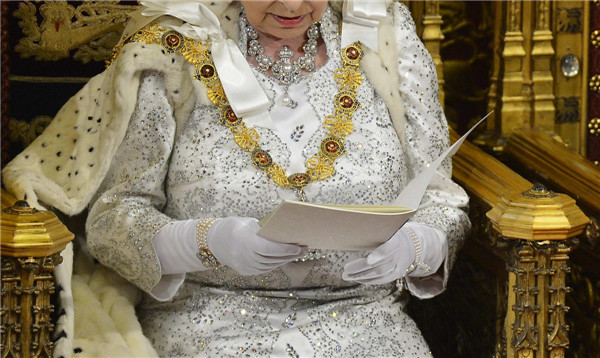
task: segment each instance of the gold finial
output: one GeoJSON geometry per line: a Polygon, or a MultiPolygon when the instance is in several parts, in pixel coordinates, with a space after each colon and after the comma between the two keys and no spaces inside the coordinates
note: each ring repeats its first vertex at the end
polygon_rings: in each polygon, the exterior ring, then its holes
{"type": "Polygon", "coordinates": [[[528,190],[521,193],[522,196],[526,198],[551,198],[556,196],[556,195],[553,191],[549,190],[543,185],[539,183],[535,183],[533,187],[528,190]]]}

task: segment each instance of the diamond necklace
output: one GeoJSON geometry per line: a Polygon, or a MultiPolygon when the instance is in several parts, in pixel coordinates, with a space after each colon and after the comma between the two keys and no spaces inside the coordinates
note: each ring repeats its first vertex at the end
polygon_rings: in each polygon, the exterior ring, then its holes
{"type": "Polygon", "coordinates": [[[244,15],[243,19],[247,36],[249,40],[248,47],[248,55],[255,57],[259,69],[267,74],[270,68],[272,74],[284,87],[283,103],[290,108],[296,108],[297,102],[293,101],[289,95],[288,90],[290,85],[298,80],[302,70],[309,72],[315,71],[315,61],[314,57],[318,50],[318,41],[320,34],[318,23],[311,25],[307,31],[308,40],[303,46],[304,55],[300,57],[297,61],[291,61],[295,53],[287,46],[283,46],[278,52],[279,60],[276,61],[271,57],[264,53],[264,47],[258,42],[258,33],[247,20],[244,15]]]}

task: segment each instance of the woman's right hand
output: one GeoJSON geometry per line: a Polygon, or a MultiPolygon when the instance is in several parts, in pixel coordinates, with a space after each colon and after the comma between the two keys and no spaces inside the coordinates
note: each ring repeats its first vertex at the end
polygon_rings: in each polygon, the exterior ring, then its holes
{"type": "Polygon", "coordinates": [[[306,254],[306,250],[297,245],[273,242],[256,235],[260,227],[257,219],[245,217],[227,217],[216,222],[212,225],[207,234],[207,247],[219,262],[232,268],[242,275],[252,275],[265,273],[301,257],[306,254]]]}

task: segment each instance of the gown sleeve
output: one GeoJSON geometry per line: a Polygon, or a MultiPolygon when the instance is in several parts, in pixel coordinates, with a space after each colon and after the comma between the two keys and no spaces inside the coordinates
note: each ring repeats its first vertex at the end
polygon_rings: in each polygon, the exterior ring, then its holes
{"type": "MultiPolygon", "coordinates": [[[[429,53],[417,35],[415,26],[408,8],[399,2],[395,2],[392,9],[393,13],[398,67],[400,78],[399,88],[405,112],[406,133],[404,150],[408,160],[408,181],[413,178],[437,158],[449,145],[449,135],[447,122],[439,98],[438,82],[434,63],[429,53]]],[[[429,186],[416,213],[411,220],[430,226],[444,233],[447,245],[447,253],[441,268],[435,274],[424,277],[406,277],[410,292],[421,298],[433,297],[443,291],[446,285],[450,269],[467,232],[470,228],[470,222],[465,211],[468,204],[468,197],[463,189],[451,180],[452,164],[451,159],[447,159],[442,164],[429,186]]]]}
{"type": "Polygon", "coordinates": [[[94,257],[149,294],[160,281],[161,292],[165,292],[165,287],[170,287],[169,292],[174,293],[183,281],[184,274],[174,275],[161,275],[160,262],[151,240],[161,228],[174,220],[161,212],[166,202],[164,184],[168,169],[170,155],[173,147],[176,127],[174,116],[165,89],[163,76],[158,71],[146,71],[141,79],[136,107],[123,140],[114,156],[107,174],[91,203],[86,226],[88,249],[94,257]]]}

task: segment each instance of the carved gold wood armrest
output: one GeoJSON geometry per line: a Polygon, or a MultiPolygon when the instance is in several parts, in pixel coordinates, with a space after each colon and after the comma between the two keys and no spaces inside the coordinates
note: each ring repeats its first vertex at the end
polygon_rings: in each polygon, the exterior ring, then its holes
{"type": "MultiPolygon", "coordinates": [[[[505,348],[499,347],[497,354],[509,357],[562,357],[569,344],[564,316],[568,308],[565,304],[565,296],[569,290],[565,283],[565,275],[568,271],[568,254],[573,246],[569,239],[581,233],[589,220],[575,204],[574,200],[563,194],[555,194],[538,185],[534,186],[500,162],[469,143],[464,143],[459,152],[453,158],[454,178],[462,184],[480,208],[489,210],[487,214],[494,229],[499,232],[512,249],[507,257],[508,279],[508,295],[504,331],[507,343],[505,348]]],[[[456,140],[459,136],[452,131],[451,138],[456,140]]]]}
{"type": "Polygon", "coordinates": [[[17,201],[2,189],[1,234],[2,264],[1,352],[3,357],[52,357],[53,344],[49,339],[54,326],[49,317],[55,308],[50,303],[50,296],[54,291],[54,282],[52,274],[56,266],[62,262],[60,253],[74,237],[52,212],[40,211],[30,207],[23,201],[17,201]]]}

